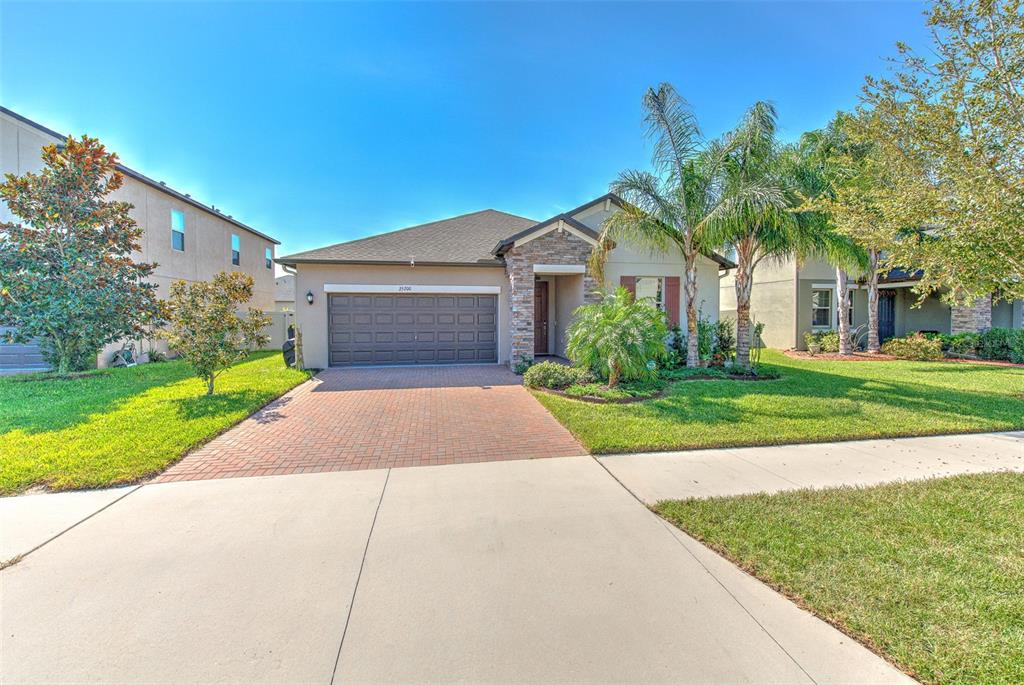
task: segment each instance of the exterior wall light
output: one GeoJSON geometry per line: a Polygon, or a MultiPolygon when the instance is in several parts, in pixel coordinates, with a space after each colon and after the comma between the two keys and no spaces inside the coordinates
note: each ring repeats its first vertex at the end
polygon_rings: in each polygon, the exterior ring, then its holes
{"type": "Polygon", "coordinates": [[[314,301],[314,295],[311,290],[307,292],[306,296],[306,300],[309,305],[312,305],[314,301]]]}

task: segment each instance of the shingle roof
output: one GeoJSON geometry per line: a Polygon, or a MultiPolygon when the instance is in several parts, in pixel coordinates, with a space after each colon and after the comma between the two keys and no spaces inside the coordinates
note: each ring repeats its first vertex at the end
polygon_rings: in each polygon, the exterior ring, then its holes
{"type": "Polygon", "coordinates": [[[490,253],[497,242],[537,224],[534,220],[490,209],[441,220],[278,258],[279,263],[291,265],[302,262],[353,263],[395,263],[407,264],[413,259],[416,264],[471,265],[499,266],[503,262],[490,253]]]}

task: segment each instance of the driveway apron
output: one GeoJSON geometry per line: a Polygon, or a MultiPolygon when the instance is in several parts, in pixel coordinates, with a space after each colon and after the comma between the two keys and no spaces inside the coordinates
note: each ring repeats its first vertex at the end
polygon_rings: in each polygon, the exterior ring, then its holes
{"type": "Polygon", "coordinates": [[[381,468],[584,455],[587,451],[521,386],[521,379],[503,366],[490,365],[328,369],[189,455],[156,478],[156,482],[381,468]]]}

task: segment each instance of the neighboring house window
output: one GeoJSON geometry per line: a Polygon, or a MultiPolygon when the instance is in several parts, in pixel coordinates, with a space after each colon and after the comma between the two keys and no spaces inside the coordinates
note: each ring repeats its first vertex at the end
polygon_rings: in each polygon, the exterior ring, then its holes
{"type": "Polygon", "coordinates": [[[183,212],[178,210],[171,210],[172,246],[175,251],[185,251],[185,216],[183,212]]]}
{"type": "Polygon", "coordinates": [[[649,299],[658,309],[665,310],[665,298],[664,277],[656,277],[638,276],[635,280],[635,300],[649,299]]]}
{"type": "Polygon", "coordinates": [[[265,265],[267,269],[272,269],[273,266],[272,249],[273,248],[267,247],[265,249],[265,265]]]}
{"type": "Polygon", "coordinates": [[[814,289],[811,294],[812,314],[812,327],[817,328],[831,328],[832,324],[832,291],[825,289],[814,289]]]}
{"type": "Polygon", "coordinates": [[[231,240],[231,263],[237,267],[240,263],[240,240],[238,236],[232,233],[231,240]]]}

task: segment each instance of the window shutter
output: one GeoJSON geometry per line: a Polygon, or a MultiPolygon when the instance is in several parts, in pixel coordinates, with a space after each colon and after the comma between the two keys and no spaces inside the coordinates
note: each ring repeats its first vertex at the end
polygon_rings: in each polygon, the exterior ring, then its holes
{"type": "Polygon", "coordinates": [[[665,278],[665,303],[670,326],[680,325],[680,278],[670,276],[665,278]]]}
{"type": "Polygon", "coordinates": [[[620,286],[624,288],[629,291],[631,295],[635,298],[636,294],[636,277],[632,276],[620,276],[620,286]]]}

